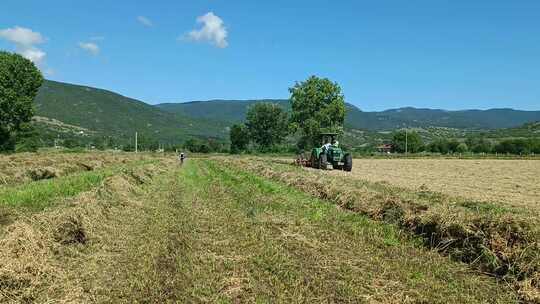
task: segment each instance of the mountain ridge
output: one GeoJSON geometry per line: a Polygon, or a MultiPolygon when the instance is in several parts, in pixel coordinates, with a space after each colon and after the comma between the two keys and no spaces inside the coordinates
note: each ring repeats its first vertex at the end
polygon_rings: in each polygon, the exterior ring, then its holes
{"type": "MultiPolygon", "coordinates": [[[[377,111],[363,111],[357,106],[346,102],[347,114],[345,123],[348,128],[371,130],[391,130],[406,127],[444,127],[464,129],[492,129],[517,127],[528,122],[540,121],[540,111],[530,111],[507,108],[496,108],[484,110],[477,109],[463,110],[452,110],[406,107],[377,111]]],[[[240,122],[244,119],[249,105],[259,102],[276,102],[286,109],[290,109],[289,101],[285,99],[237,100],[217,99],[206,101],[193,101],[177,103],[167,103],[155,104],[159,108],[173,113],[189,115],[195,117],[216,119],[230,123],[240,122]]]]}
{"type": "MultiPolygon", "coordinates": [[[[228,129],[232,124],[242,122],[249,106],[261,102],[271,102],[278,103],[287,110],[291,110],[289,100],[285,99],[232,100],[226,99],[202,100],[179,103],[165,103],[153,105],[107,90],[85,86],[46,80],[41,88],[35,100],[37,116],[59,121],[54,123],[46,120],[39,120],[49,127],[60,126],[63,131],[71,129],[65,126],[77,126],[88,130],[97,136],[115,137],[125,141],[130,141],[136,131],[143,137],[164,142],[174,143],[182,142],[190,138],[214,138],[224,140],[228,138],[228,129]]],[[[350,130],[389,131],[405,127],[415,128],[442,127],[461,129],[493,129],[518,127],[528,122],[540,121],[540,111],[527,111],[502,108],[485,110],[449,110],[406,107],[376,112],[364,112],[354,105],[347,102],[346,128],[350,130]]]]}
{"type": "Polygon", "coordinates": [[[35,99],[36,111],[36,116],[45,117],[58,120],[66,124],[78,126],[108,136],[121,138],[133,136],[134,132],[139,132],[141,136],[153,137],[163,141],[174,142],[181,141],[191,137],[211,137],[217,134],[224,138],[226,125],[201,119],[197,119],[167,112],[141,101],[121,95],[111,91],[90,87],[45,80],[35,99]]]}

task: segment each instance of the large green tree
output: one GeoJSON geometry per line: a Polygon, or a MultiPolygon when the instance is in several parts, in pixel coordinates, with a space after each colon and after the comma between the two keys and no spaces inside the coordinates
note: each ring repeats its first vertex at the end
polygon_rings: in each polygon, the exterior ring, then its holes
{"type": "Polygon", "coordinates": [[[230,132],[231,149],[231,153],[238,153],[245,150],[247,147],[249,143],[249,134],[247,129],[245,125],[243,124],[236,124],[231,127],[230,132]]]}
{"type": "Polygon", "coordinates": [[[33,101],[43,81],[43,76],[37,67],[29,60],[17,54],[0,51],[0,149],[6,150],[10,150],[14,149],[15,143],[14,135],[26,124],[30,122],[34,114],[33,101]]]}
{"type": "Polygon", "coordinates": [[[250,107],[246,115],[246,122],[245,124],[251,139],[258,144],[261,150],[267,150],[282,142],[288,133],[288,114],[283,108],[276,104],[275,103],[257,103],[251,106],[250,107]]]}
{"type": "Polygon", "coordinates": [[[300,130],[300,138],[299,147],[303,148],[319,144],[320,138],[320,133],[322,130],[340,132],[342,131],[345,118],[345,104],[344,97],[338,84],[327,79],[312,76],[305,81],[296,84],[289,90],[291,94],[290,98],[292,109],[291,121],[293,128],[300,130]]]}
{"type": "Polygon", "coordinates": [[[393,135],[392,143],[394,152],[403,153],[407,151],[409,153],[417,153],[423,151],[424,147],[423,142],[420,136],[417,132],[413,131],[402,130],[397,132],[393,135]]]}

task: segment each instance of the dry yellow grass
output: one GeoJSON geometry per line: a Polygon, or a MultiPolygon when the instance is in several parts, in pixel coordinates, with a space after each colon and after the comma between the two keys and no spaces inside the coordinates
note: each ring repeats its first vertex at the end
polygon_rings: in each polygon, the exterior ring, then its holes
{"type": "MultiPolygon", "coordinates": [[[[419,246],[418,242],[401,233],[396,226],[376,222],[340,209],[304,193],[246,172],[242,163],[191,159],[180,168],[174,157],[124,170],[106,178],[99,187],[28,216],[20,217],[0,230],[0,303],[254,303],[258,302],[301,303],[517,303],[517,296],[507,284],[469,270],[461,263],[457,263],[419,246]]],[[[294,170],[309,177],[323,171],[294,170]]]]}
{"type": "Polygon", "coordinates": [[[540,161],[534,160],[482,160],[436,159],[355,159],[352,174],[336,171],[328,172],[335,175],[345,175],[373,182],[383,182],[393,185],[414,190],[422,189],[446,194],[455,197],[461,197],[478,201],[499,202],[515,207],[540,208],[540,161]]]}
{"type": "Polygon", "coordinates": [[[118,153],[97,152],[92,153],[25,153],[10,155],[0,155],[0,186],[11,185],[28,182],[34,180],[63,176],[80,171],[88,171],[120,163],[125,163],[143,158],[145,154],[118,153]]]}
{"type": "MultiPolygon", "coordinates": [[[[394,183],[363,178],[359,171],[358,162],[372,160],[361,160],[356,162],[354,172],[327,171],[293,166],[290,161],[265,158],[238,158],[221,161],[271,179],[279,181],[320,198],[331,201],[345,209],[366,215],[374,219],[395,224],[402,229],[422,238],[425,245],[449,256],[454,259],[467,263],[483,272],[497,276],[512,284],[526,303],[540,303],[540,287],[539,283],[540,263],[539,247],[540,231],[535,223],[539,220],[540,208],[508,208],[510,204],[503,199],[497,199],[490,195],[490,201],[484,202],[459,193],[444,194],[429,187],[429,178],[422,180],[416,176],[418,185],[398,185],[394,183]]],[[[426,161],[426,160],[399,160],[392,163],[385,160],[377,160],[391,166],[384,169],[377,167],[373,170],[381,174],[404,161],[411,165],[407,170],[422,172],[417,164],[426,161]]],[[[513,170],[497,168],[497,172],[511,179],[513,170]]],[[[464,169],[455,166],[452,170],[461,170],[461,174],[452,178],[466,177],[468,166],[464,169]]],[[[516,165],[525,163],[518,163],[509,166],[516,171],[516,165]]],[[[438,169],[431,165],[426,171],[438,169]]],[[[527,206],[527,203],[518,203],[514,205],[527,206]]],[[[528,170],[536,162],[524,167],[528,170]]],[[[470,181],[460,180],[464,184],[470,181]]],[[[537,178],[533,173],[531,178],[537,178]]],[[[439,160],[427,160],[433,162],[439,160]]]]}

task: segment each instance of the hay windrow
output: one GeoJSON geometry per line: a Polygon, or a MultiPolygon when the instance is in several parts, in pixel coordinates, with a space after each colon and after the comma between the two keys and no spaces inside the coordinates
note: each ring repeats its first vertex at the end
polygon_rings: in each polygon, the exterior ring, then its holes
{"type": "Polygon", "coordinates": [[[22,153],[4,157],[0,157],[0,185],[13,185],[38,180],[59,177],[82,171],[92,171],[100,169],[116,164],[125,164],[142,159],[147,156],[139,156],[126,153],[83,153],[79,154],[65,153],[50,153],[46,154],[32,153],[22,153]]]}
{"type": "Polygon", "coordinates": [[[70,302],[79,298],[80,288],[71,284],[62,270],[61,265],[54,259],[55,243],[47,229],[40,229],[26,222],[17,222],[10,226],[6,236],[0,240],[0,302],[9,302],[18,303],[45,302],[50,298],[57,298],[62,302],[70,302]]]}
{"type": "Polygon", "coordinates": [[[257,160],[243,160],[219,159],[230,167],[238,167],[248,171],[295,187],[316,197],[334,202],[343,208],[369,216],[374,219],[396,224],[403,229],[421,237],[424,241],[425,245],[457,260],[465,262],[482,271],[502,278],[516,285],[520,292],[524,292],[535,301],[540,301],[536,296],[540,288],[538,277],[540,270],[540,233],[536,225],[537,219],[526,214],[518,214],[482,211],[461,206],[449,198],[443,203],[432,203],[422,188],[416,193],[402,195],[397,191],[386,191],[389,186],[365,184],[359,185],[340,177],[329,176],[322,171],[295,168],[290,166],[257,160]]]}
{"type": "Polygon", "coordinates": [[[28,174],[33,181],[37,181],[39,180],[55,178],[60,176],[61,175],[61,171],[55,168],[51,167],[45,167],[41,168],[35,168],[28,170],[27,174],[28,174]]]}
{"type": "MultiPolygon", "coordinates": [[[[117,220],[112,213],[112,209],[125,210],[140,208],[132,198],[134,191],[138,191],[139,183],[128,174],[121,173],[110,177],[97,189],[82,193],[76,197],[67,201],[61,208],[55,208],[31,215],[18,217],[14,222],[8,223],[0,237],[0,303],[27,303],[40,302],[71,303],[92,302],[80,281],[80,273],[76,266],[82,262],[78,259],[85,259],[86,247],[97,244],[103,239],[103,225],[108,225],[107,222],[117,220]],[[66,262],[72,266],[67,267],[66,262]]],[[[3,215],[0,211],[0,221],[3,215]]],[[[148,170],[143,166],[141,170],[148,170]]]]}

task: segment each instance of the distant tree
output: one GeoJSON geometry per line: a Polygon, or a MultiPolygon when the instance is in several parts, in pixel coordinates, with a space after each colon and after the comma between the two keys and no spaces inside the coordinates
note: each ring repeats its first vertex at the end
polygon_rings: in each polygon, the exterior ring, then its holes
{"type": "Polygon", "coordinates": [[[33,125],[29,123],[25,123],[20,126],[14,137],[17,138],[15,148],[15,152],[36,152],[41,145],[40,139],[37,131],[33,125]]]}
{"type": "Polygon", "coordinates": [[[493,149],[491,141],[488,140],[482,137],[471,137],[467,138],[466,143],[468,146],[470,151],[474,152],[475,153],[488,153],[492,152],[493,149]]]}
{"type": "Polygon", "coordinates": [[[189,140],[185,141],[183,147],[189,151],[192,152],[198,152],[200,147],[200,143],[195,139],[187,139],[189,140]]]}
{"type": "Polygon", "coordinates": [[[458,152],[458,147],[460,144],[460,142],[454,139],[448,141],[448,147],[449,153],[454,153],[458,152]]]}
{"type": "Polygon", "coordinates": [[[345,117],[345,101],[339,85],[325,78],[320,78],[312,76],[305,81],[296,84],[289,90],[291,94],[290,98],[292,107],[291,122],[292,129],[299,129],[300,133],[300,138],[298,146],[303,149],[319,144],[321,129],[340,132],[343,128],[345,117]]]}
{"type": "Polygon", "coordinates": [[[520,139],[507,139],[500,142],[494,147],[494,151],[498,153],[506,153],[519,155],[522,154],[529,154],[535,151],[535,145],[534,140],[520,139]]]}
{"type": "Polygon", "coordinates": [[[440,138],[432,142],[426,146],[426,150],[430,152],[445,154],[458,153],[462,153],[467,152],[469,148],[466,143],[461,143],[455,139],[440,138]]]}
{"type": "Polygon", "coordinates": [[[13,137],[23,124],[30,122],[34,114],[33,101],[43,81],[43,76],[37,67],[29,60],[17,54],[0,51],[0,149],[7,150],[13,150],[15,147],[15,141],[13,137]]]}
{"type": "Polygon", "coordinates": [[[536,154],[540,154],[540,138],[532,138],[531,140],[530,138],[531,146],[531,152],[536,154]]]}
{"type": "Polygon", "coordinates": [[[204,153],[217,152],[212,148],[217,146],[210,140],[204,141],[199,139],[189,139],[183,144],[184,149],[186,149],[191,152],[198,153],[204,153]]]}
{"type": "MultiPolygon", "coordinates": [[[[159,144],[158,140],[151,135],[143,133],[139,133],[138,136],[138,140],[137,142],[139,151],[155,151],[159,148],[159,144]]],[[[107,142],[102,139],[96,141],[96,147],[100,146],[99,147],[99,149],[103,149],[106,148],[105,144],[109,143],[107,142]]]]}
{"type": "Polygon", "coordinates": [[[198,148],[198,149],[199,150],[194,152],[205,153],[210,153],[211,151],[210,146],[206,143],[201,143],[198,148]]]}
{"type": "Polygon", "coordinates": [[[245,124],[250,137],[254,142],[258,144],[261,150],[267,151],[276,145],[282,143],[288,132],[288,116],[284,109],[277,104],[269,103],[258,103],[250,106],[246,115],[246,122],[245,124]]]}
{"type": "Polygon", "coordinates": [[[83,144],[75,138],[71,137],[70,138],[66,138],[63,142],[63,146],[67,148],[71,149],[83,146],[85,145],[83,144]]]}
{"type": "Polygon", "coordinates": [[[231,153],[238,153],[245,150],[247,147],[249,143],[249,133],[245,125],[243,124],[236,124],[231,127],[230,132],[231,149],[231,153]]]}
{"type": "Polygon", "coordinates": [[[449,150],[448,140],[444,139],[438,139],[434,141],[427,145],[426,150],[430,152],[437,153],[446,154],[450,151],[449,150]]]}
{"type": "Polygon", "coordinates": [[[123,151],[127,152],[131,152],[135,151],[135,148],[133,143],[129,143],[127,144],[126,144],[121,147],[123,151]]]}
{"type": "Polygon", "coordinates": [[[402,153],[406,152],[406,145],[408,153],[417,153],[422,151],[424,147],[422,140],[420,136],[417,132],[413,131],[408,131],[402,130],[397,132],[393,136],[392,141],[392,145],[395,152],[402,153]]]}
{"type": "Polygon", "coordinates": [[[464,153],[468,151],[468,145],[467,147],[466,143],[461,143],[456,147],[456,151],[454,152],[460,153],[464,153]]]}
{"type": "Polygon", "coordinates": [[[210,152],[216,152],[218,153],[223,151],[224,149],[224,144],[221,142],[213,138],[209,138],[207,143],[209,148],[210,152]]]}

